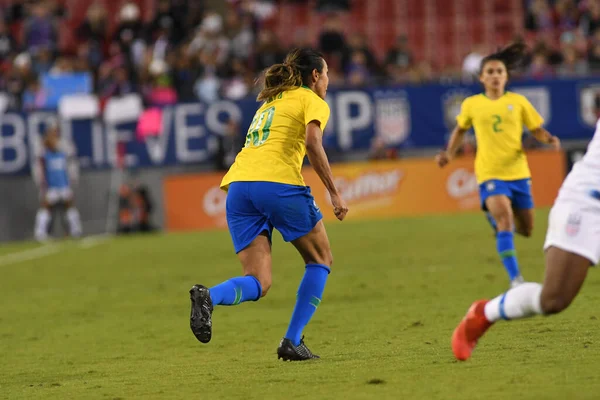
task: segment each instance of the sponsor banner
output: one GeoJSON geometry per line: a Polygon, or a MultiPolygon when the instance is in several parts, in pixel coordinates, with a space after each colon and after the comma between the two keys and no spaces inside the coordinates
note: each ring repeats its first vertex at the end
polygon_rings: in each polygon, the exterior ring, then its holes
{"type": "MultiPolygon", "coordinates": [[[[474,211],[480,210],[479,189],[473,170],[474,158],[466,157],[455,161],[441,170],[431,158],[371,163],[356,163],[332,166],[336,184],[350,208],[347,218],[353,220],[474,211]]],[[[226,194],[218,189],[223,174],[173,176],[165,179],[164,186],[167,220],[167,229],[172,231],[218,229],[226,228],[225,209],[226,194]]],[[[565,161],[563,152],[540,151],[527,154],[532,174],[532,189],[536,206],[545,207],[552,205],[565,174],[565,161]]],[[[326,220],[335,220],[328,195],[316,173],[308,167],[303,174],[326,220]]]]}
{"type": "MultiPolygon", "coordinates": [[[[231,119],[240,120],[240,137],[244,137],[258,105],[253,98],[237,101],[220,101],[209,104],[198,103],[180,104],[163,109],[162,130],[159,135],[143,142],[136,140],[137,115],[104,120],[84,119],[69,120],[66,116],[60,121],[64,137],[74,142],[82,168],[107,168],[115,164],[117,143],[124,143],[126,151],[125,164],[133,168],[171,165],[209,163],[217,150],[218,136],[227,132],[227,124],[231,119]]],[[[341,151],[365,150],[371,147],[374,136],[380,136],[390,145],[404,149],[444,146],[464,98],[481,92],[480,85],[431,85],[359,89],[330,89],[326,99],[331,109],[331,116],[323,139],[326,149],[341,151]]],[[[596,120],[600,114],[600,79],[579,80],[517,81],[509,89],[526,95],[546,120],[545,127],[563,140],[583,140],[592,138],[596,120]]],[[[7,112],[0,120],[0,174],[16,174],[29,172],[33,144],[48,124],[58,121],[56,111],[41,111],[27,114],[7,112]]]]}

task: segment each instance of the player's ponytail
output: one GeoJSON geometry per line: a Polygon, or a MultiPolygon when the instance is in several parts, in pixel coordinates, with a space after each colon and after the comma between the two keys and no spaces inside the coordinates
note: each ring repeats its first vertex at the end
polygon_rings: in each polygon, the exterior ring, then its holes
{"type": "Polygon", "coordinates": [[[286,57],[282,64],[276,64],[267,69],[264,74],[264,87],[257,96],[257,101],[263,101],[273,97],[287,90],[290,90],[304,85],[308,86],[311,82],[312,73],[315,69],[321,73],[324,65],[322,54],[310,49],[293,49],[286,57]]]}
{"type": "Polygon", "coordinates": [[[485,57],[481,62],[480,69],[480,73],[483,71],[486,64],[491,61],[499,61],[503,63],[509,73],[513,70],[521,66],[527,53],[527,47],[525,43],[519,42],[515,42],[492,54],[485,57]]]}

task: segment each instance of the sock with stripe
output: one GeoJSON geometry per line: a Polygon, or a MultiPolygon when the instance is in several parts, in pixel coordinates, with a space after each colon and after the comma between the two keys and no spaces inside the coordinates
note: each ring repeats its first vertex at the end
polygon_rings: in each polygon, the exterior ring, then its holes
{"type": "Polygon", "coordinates": [[[520,277],[520,273],[518,265],[514,243],[514,236],[513,232],[506,231],[502,231],[497,233],[496,238],[497,246],[497,250],[502,260],[504,266],[508,274],[511,281],[515,280],[515,279],[520,277]]]}
{"type": "Polygon", "coordinates": [[[297,300],[285,338],[289,339],[297,347],[300,343],[302,333],[305,327],[309,322],[321,301],[324,289],[330,270],[328,266],[320,264],[307,264],[304,276],[299,286],[297,294],[297,300]]]}
{"type": "Polygon", "coordinates": [[[542,314],[541,303],[541,299],[542,285],[538,283],[524,283],[491,300],[486,304],[484,310],[486,318],[489,322],[494,322],[502,319],[507,320],[523,318],[542,314]]]}
{"type": "Polygon", "coordinates": [[[253,276],[246,276],[232,278],[224,282],[209,289],[210,294],[213,306],[220,305],[236,305],[248,301],[256,301],[261,298],[262,290],[260,282],[253,276]]]}

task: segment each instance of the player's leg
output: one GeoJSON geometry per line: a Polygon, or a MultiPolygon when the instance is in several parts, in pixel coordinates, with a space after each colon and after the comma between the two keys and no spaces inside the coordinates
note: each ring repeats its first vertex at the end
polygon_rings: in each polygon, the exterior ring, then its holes
{"type": "Polygon", "coordinates": [[[296,304],[285,337],[290,340],[296,345],[300,343],[304,329],[309,322],[321,302],[325,286],[330,270],[333,261],[329,242],[323,222],[319,221],[313,229],[307,234],[297,239],[292,242],[304,260],[305,266],[305,272],[298,289],[296,304]]]}
{"type": "Polygon", "coordinates": [[[464,360],[469,358],[479,339],[493,323],[499,320],[514,320],[539,315],[548,315],[560,312],[569,306],[578,293],[586,277],[591,261],[583,256],[554,247],[550,247],[546,253],[546,273],[543,285],[536,283],[524,283],[489,301],[481,300],[473,303],[467,314],[453,333],[452,342],[452,349],[457,359],[464,360]]]}
{"type": "Polygon", "coordinates": [[[534,223],[534,208],[527,209],[519,208],[514,208],[513,211],[514,214],[515,232],[525,237],[529,237],[532,235],[534,223]]]}
{"type": "Polygon", "coordinates": [[[302,339],[302,333],[320,304],[332,262],[332,256],[328,238],[322,220],[322,215],[315,202],[309,188],[293,186],[288,186],[280,191],[272,207],[271,222],[281,233],[285,241],[290,242],[296,247],[303,259],[305,266],[305,271],[297,292],[296,302],[287,331],[278,348],[278,357],[286,360],[299,361],[318,357],[307,348],[302,339]]]}
{"type": "Polygon", "coordinates": [[[520,284],[523,280],[519,270],[514,243],[513,224],[513,214],[511,201],[507,194],[502,194],[507,191],[503,186],[505,182],[497,181],[494,191],[487,191],[485,199],[485,206],[497,224],[496,245],[498,253],[507,272],[512,285],[520,284]]]}
{"type": "Polygon", "coordinates": [[[531,193],[531,179],[524,179],[515,181],[509,182],[514,216],[515,228],[515,232],[525,237],[530,237],[533,231],[534,221],[534,206],[533,197],[531,193]]]}
{"type": "Polygon", "coordinates": [[[209,289],[211,299],[214,306],[219,305],[236,305],[246,301],[256,301],[261,297],[266,295],[271,285],[272,276],[271,271],[272,265],[270,231],[263,231],[246,247],[238,253],[238,257],[242,265],[243,272],[243,276],[231,278],[209,289]]]}
{"type": "Polygon", "coordinates": [[[34,232],[35,239],[39,241],[46,241],[48,238],[48,232],[49,224],[51,220],[51,216],[50,209],[52,203],[56,201],[56,195],[51,189],[41,193],[40,198],[41,196],[40,207],[36,214],[34,232]]]}
{"type": "Polygon", "coordinates": [[[457,358],[463,360],[469,357],[478,340],[493,323],[501,319],[510,320],[542,314],[554,314],[560,312],[569,306],[579,291],[587,275],[589,267],[597,263],[600,258],[600,208],[582,213],[577,205],[560,203],[554,206],[550,214],[548,231],[545,246],[546,252],[545,257],[546,271],[543,285],[536,283],[525,283],[488,302],[483,300],[474,303],[453,334],[452,347],[457,358]]]}
{"type": "Polygon", "coordinates": [[[268,291],[271,284],[271,252],[270,241],[272,229],[268,222],[266,217],[257,210],[248,194],[248,186],[253,183],[237,182],[230,185],[226,203],[228,225],[235,249],[242,264],[244,276],[234,277],[211,288],[198,284],[193,286],[190,291],[191,307],[190,326],[197,339],[203,343],[208,343],[212,336],[212,313],[215,305],[236,305],[246,301],[255,301],[268,291]]]}
{"type": "Polygon", "coordinates": [[[69,234],[73,237],[80,237],[82,234],[82,226],[79,211],[74,205],[73,197],[73,193],[71,189],[68,188],[63,190],[62,195],[62,199],[65,205],[66,211],[66,218],[68,223],[69,229],[69,234]]]}

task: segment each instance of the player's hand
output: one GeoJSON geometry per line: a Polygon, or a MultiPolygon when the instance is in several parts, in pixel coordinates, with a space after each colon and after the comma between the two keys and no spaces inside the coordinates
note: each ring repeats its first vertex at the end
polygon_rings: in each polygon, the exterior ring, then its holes
{"type": "Polygon", "coordinates": [[[335,194],[337,195],[331,195],[331,202],[333,206],[334,212],[335,215],[338,220],[342,221],[345,217],[348,211],[348,207],[346,203],[341,197],[339,194],[335,194]]]}
{"type": "Polygon", "coordinates": [[[449,161],[449,157],[446,151],[441,151],[435,156],[435,160],[439,167],[442,168],[448,164],[450,160],[449,161]]]}
{"type": "Polygon", "coordinates": [[[552,146],[553,149],[558,151],[559,150],[561,149],[561,143],[560,139],[556,136],[551,136],[548,142],[548,144],[552,146]]]}

